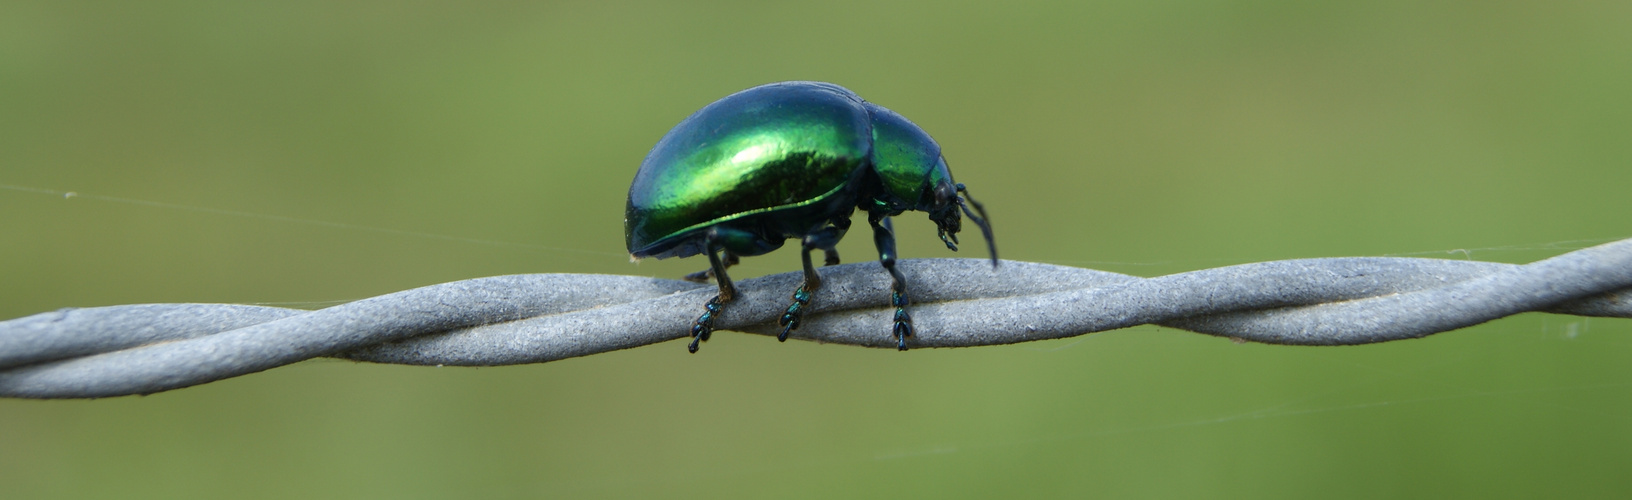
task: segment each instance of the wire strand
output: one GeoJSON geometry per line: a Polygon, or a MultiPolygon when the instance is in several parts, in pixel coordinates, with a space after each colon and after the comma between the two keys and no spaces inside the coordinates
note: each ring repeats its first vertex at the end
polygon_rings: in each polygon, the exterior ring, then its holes
{"type": "MultiPolygon", "coordinates": [[[[489,277],[427,286],[312,311],[260,306],[207,304],[156,304],[67,309],[0,322],[0,396],[30,398],[85,398],[154,393],[210,382],[324,356],[371,362],[422,365],[490,366],[544,362],[642,346],[686,337],[714,287],[679,281],[615,275],[542,274],[489,277]]],[[[915,332],[908,347],[967,347],[1055,339],[1149,323],[1252,342],[1297,345],[1349,345],[1417,338],[1529,311],[1632,319],[1632,238],[1587,248],[1524,265],[1418,258],[1325,258],[1252,263],[1149,278],[1056,265],[1008,261],[995,271],[987,261],[974,259],[914,259],[897,264],[910,283],[915,332]]],[[[822,268],[823,287],[814,292],[804,323],[790,338],[893,349],[889,276],[871,262],[822,268]]],[[[740,295],[715,320],[718,329],[773,335],[801,275],[786,273],[737,282],[740,295]]]]}

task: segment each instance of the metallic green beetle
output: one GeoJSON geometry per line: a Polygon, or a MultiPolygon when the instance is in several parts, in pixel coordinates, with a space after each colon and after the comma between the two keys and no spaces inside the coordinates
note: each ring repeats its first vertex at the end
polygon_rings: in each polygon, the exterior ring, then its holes
{"type": "Polygon", "coordinates": [[[827,266],[840,262],[834,247],[844,235],[856,208],[867,212],[882,266],[893,276],[892,303],[896,308],[893,334],[901,351],[912,331],[905,278],[896,268],[895,240],[889,218],[909,210],[927,211],[947,247],[955,251],[962,211],[984,232],[994,268],[998,262],[992,232],[982,205],[969,197],[965,186],[954,182],[936,141],[903,116],[867,101],[841,86],[818,82],[784,82],[759,86],[727,96],[695,112],[669,131],[643,160],[630,188],[625,217],[626,246],[634,259],[708,255],[711,268],[685,277],[695,282],[717,279],[719,291],[692,326],[691,353],[710,337],[715,316],[737,293],[725,270],[743,256],[761,255],[781,247],[787,238],[801,239],[804,280],[780,321],[782,342],[798,327],[812,292],[821,286],[821,279],[811,262],[811,250],[822,249],[827,266]]]}

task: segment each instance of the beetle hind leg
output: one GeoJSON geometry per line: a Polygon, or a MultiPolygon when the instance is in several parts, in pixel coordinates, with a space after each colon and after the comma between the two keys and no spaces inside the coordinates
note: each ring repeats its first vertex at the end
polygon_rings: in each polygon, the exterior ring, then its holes
{"type": "Polygon", "coordinates": [[[838,255],[834,247],[842,237],[846,228],[835,226],[829,226],[804,237],[802,245],[802,260],[805,280],[792,296],[793,301],[779,320],[779,324],[784,327],[777,339],[785,342],[791,332],[800,326],[805,308],[809,305],[812,293],[822,285],[821,279],[812,263],[811,250],[819,249],[824,252],[824,265],[834,265],[838,263],[838,255]]]}
{"type": "MultiPolygon", "coordinates": [[[[694,323],[691,330],[692,341],[688,344],[688,351],[695,354],[698,350],[700,342],[709,340],[714,327],[714,319],[720,313],[723,304],[732,301],[736,293],[733,283],[726,273],[726,267],[737,262],[737,257],[729,252],[721,250],[715,236],[711,234],[706,247],[711,266],[709,270],[693,274],[700,275],[711,275],[718,280],[719,293],[705,304],[705,311],[694,323]],[[721,259],[720,254],[724,254],[726,259],[721,259]]],[[[687,276],[688,280],[693,276],[687,276]]]]}
{"type": "MultiPolygon", "coordinates": [[[[716,276],[716,271],[712,265],[710,268],[686,275],[682,279],[688,281],[700,283],[705,283],[716,276]]],[[[728,251],[724,251],[725,256],[722,269],[738,264],[741,260],[738,256],[728,251]]]]}

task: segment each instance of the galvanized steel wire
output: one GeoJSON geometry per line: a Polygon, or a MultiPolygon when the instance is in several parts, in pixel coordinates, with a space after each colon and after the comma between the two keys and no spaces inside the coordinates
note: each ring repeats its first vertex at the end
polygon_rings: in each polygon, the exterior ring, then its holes
{"type": "MultiPolygon", "coordinates": [[[[318,357],[397,364],[483,366],[544,362],[683,339],[714,287],[679,281],[611,275],[546,274],[491,277],[427,286],[313,311],[257,306],[209,304],[156,304],[67,309],[0,322],[0,396],[30,398],[87,398],[154,393],[247,374],[318,357]]],[[[1529,311],[1632,319],[1632,238],[1583,249],[1525,265],[1413,258],[1325,258],[1254,263],[1148,278],[1055,265],[1007,261],[994,271],[988,261],[973,259],[903,260],[899,265],[909,280],[916,334],[908,340],[910,348],[995,345],[1065,337],[1149,324],[1261,343],[1300,345],[1352,345],[1423,337],[1529,311]]],[[[824,282],[794,339],[893,348],[887,272],[868,262],[822,268],[824,282]]],[[[717,318],[717,328],[773,335],[800,276],[797,272],[739,281],[740,297],[717,318]]]]}

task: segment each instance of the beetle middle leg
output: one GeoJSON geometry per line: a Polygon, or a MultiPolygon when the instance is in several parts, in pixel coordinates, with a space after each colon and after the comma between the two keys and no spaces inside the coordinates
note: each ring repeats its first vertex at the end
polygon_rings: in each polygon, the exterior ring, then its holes
{"type": "Polygon", "coordinates": [[[896,244],[890,219],[881,213],[869,213],[869,222],[873,228],[875,245],[879,252],[881,264],[893,277],[891,303],[896,308],[892,333],[896,337],[898,350],[903,351],[907,349],[905,338],[912,335],[912,319],[905,309],[909,303],[904,276],[896,267],[896,244]]]}
{"type": "Polygon", "coordinates": [[[828,226],[806,235],[802,242],[802,259],[804,274],[803,284],[792,294],[793,302],[778,321],[784,328],[778,336],[778,341],[785,341],[791,332],[799,327],[804,311],[811,299],[811,293],[820,288],[822,281],[811,261],[811,251],[817,249],[824,251],[824,265],[836,265],[839,261],[838,255],[834,247],[840,240],[848,228],[848,220],[828,226]]]}

